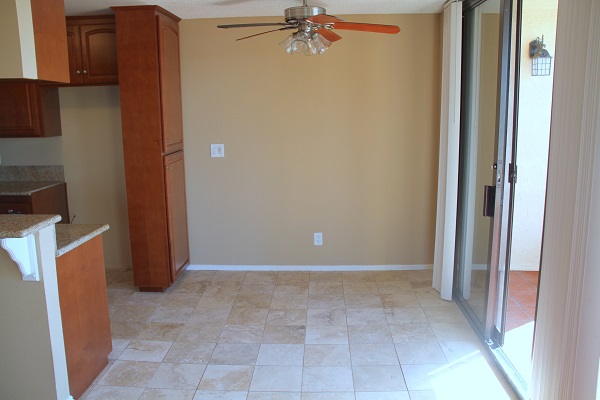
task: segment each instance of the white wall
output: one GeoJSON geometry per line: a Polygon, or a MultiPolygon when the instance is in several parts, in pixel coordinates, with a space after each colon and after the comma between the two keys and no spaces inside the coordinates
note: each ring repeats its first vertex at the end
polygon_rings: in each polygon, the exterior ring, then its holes
{"type": "MultiPolygon", "coordinates": [[[[515,203],[513,225],[513,238],[511,254],[511,270],[537,270],[539,265],[542,237],[548,156],[548,148],[552,99],[553,67],[550,76],[531,76],[532,61],[529,57],[529,42],[543,35],[546,48],[553,57],[555,53],[557,0],[534,1],[524,0],[522,42],[520,74],[518,124],[517,155],[518,176],[515,191],[515,203]]],[[[552,62],[554,68],[554,58],[552,62]]]]}

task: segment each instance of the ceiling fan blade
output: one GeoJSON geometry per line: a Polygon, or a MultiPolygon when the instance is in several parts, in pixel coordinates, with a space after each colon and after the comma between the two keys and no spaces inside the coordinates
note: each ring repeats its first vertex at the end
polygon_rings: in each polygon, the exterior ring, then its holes
{"type": "Polygon", "coordinates": [[[291,27],[287,27],[276,29],[271,30],[255,34],[240,38],[236,39],[236,41],[239,41],[254,37],[269,33],[273,32],[286,30],[290,29],[294,29],[296,27],[289,26],[291,27]]]}
{"type": "Polygon", "coordinates": [[[326,24],[338,22],[343,21],[343,20],[337,17],[325,14],[319,14],[306,19],[309,21],[316,24],[326,24]]]}
{"type": "Polygon", "coordinates": [[[239,24],[219,25],[216,27],[225,29],[234,28],[239,28],[256,27],[277,26],[287,26],[290,24],[279,22],[281,23],[257,23],[239,24]]]}
{"type": "Polygon", "coordinates": [[[339,40],[343,38],[342,37],[334,32],[328,29],[320,28],[321,29],[316,29],[315,32],[319,34],[331,42],[334,42],[339,40]]]}
{"type": "Polygon", "coordinates": [[[391,25],[372,24],[366,23],[342,22],[336,22],[332,25],[334,29],[361,31],[380,33],[393,34],[397,34],[400,30],[399,26],[391,25]]]}

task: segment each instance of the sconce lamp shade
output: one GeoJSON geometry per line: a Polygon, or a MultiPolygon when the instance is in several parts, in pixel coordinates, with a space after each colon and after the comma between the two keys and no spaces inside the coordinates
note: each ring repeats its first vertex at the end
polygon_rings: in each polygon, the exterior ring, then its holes
{"type": "Polygon", "coordinates": [[[551,62],[552,58],[548,51],[545,48],[545,44],[543,43],[543,35],[541,40],[537,38],[529,44],[529,55],[532,60],[532,76],[549,76],[551,72],[551,62]]]}

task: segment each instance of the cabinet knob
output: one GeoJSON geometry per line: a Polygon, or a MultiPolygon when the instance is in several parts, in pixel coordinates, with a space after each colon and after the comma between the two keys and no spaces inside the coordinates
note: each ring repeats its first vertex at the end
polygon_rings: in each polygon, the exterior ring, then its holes
{"type": "Polygon", "coordinates": [[[168,170],[172,170],[170,169],[173,167],[169,166],[167,168],[168,170]]]}
{"type": "Polygon", "coordinates": [[[82,72],[84,73],[82,74],[87,74],[87,70],[84,69],[82,72]]]}
{"type": "Polygon", "coordinates": [[[167,138],[166,140],[165,138],[165,142],[167,142],[167,143],[171,140],[167,138]]]}
{"type": "Polygon", "coordinates": [[[76,75],[80,75],[81,73],[81,71],[80,70],[76,70],[76,75]]]}

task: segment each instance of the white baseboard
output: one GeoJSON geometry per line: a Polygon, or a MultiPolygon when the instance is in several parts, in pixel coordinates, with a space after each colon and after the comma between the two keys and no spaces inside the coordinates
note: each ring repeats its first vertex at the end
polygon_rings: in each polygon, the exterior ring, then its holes
{"type": "Polygon", "coordinates": [[[539,271],[539,266],[511,266],[511,271],[539,271]]]}
{"type": "Polygon", "coordinates": [[[425,270],[432,269],[432,265],[417,264],[413,265],[202,265],[192,264],[187,267],[187,271],[203,271],[208,270],[231,271],[320,271],[366,271],[419,270],[425,270]]]}

